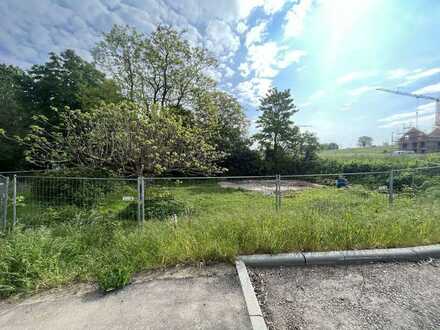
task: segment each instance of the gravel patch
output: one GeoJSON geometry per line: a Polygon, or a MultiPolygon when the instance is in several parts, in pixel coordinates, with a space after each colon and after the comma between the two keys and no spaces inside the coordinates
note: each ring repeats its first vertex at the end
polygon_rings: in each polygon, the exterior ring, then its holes
{"type": "Polygon", "coordinates": [[[423,262],[413,263],[386,263],[340,266],[322,266],[262,268],[249,268],[250,277],[269,329],[440,329],[440,261],[431,259],[423,262]]]}
{"type": "MultiPolygon", "coordinates": [[[[223,188],[241,189],[249,191],[260,192],[266,194],[274,194],[276,187],[276,180],[243,180],[241,181],[222,181],[218,184],[223,188]]],[[[322,185],[300,180],[286,180],[282,179],[280,185],[280,189],[281,193],[294,192],[301,191],[308,188],[317,188],[322,187],[322,185]]]]}

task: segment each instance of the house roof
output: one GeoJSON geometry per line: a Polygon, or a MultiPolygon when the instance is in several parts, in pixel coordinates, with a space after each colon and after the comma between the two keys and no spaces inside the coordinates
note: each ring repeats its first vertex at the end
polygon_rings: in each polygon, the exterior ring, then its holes
{"type": "Polygon", "coordinates": [[[428,135],[422,131],[414,127],[410,129],[405,133],[403,135],[400,139],[401,141],[405,141],[407,136],[411,140],[422,138],[422,139],[427,137],[428,135]]]}
{"type": "Polygon", "coordinates": [[[440,137],[440,127],[436,127],[429,135],[431,137],[440,137]]]}
{"type": "Polygon", "coordinates": [[[414,127],[410,129],[403,135],[416,135],[423,136],[427,134],[422,131],[414,127]]]}

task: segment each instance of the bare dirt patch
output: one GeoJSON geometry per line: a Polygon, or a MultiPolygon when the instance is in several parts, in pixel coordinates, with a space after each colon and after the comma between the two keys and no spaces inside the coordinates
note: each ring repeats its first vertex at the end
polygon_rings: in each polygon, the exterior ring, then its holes
{"type": "Polygon", "coordinates": [[[440,260],[429,260],[424,262],[415,263],[383,263],[359,265],[335,266],[282,267],[261,269],[254,268],[249,272],[266,321],[270,329],[440,329],[440,260]]]}
{"type": "MultiPolygon", "coordinates": [[[[243,180],[241,181],[222,181],[218,184],[223,188],[241,189],[249,191],[260,192],[266,194],[274,194],[276,187],[276,180],[243,180]]],[[[301,191],[310,188],[317,188],[322,187],[321,185],[305,181],[299,180],[281,180],[280,189],[282,194],[283,193],[301,191]]]]}

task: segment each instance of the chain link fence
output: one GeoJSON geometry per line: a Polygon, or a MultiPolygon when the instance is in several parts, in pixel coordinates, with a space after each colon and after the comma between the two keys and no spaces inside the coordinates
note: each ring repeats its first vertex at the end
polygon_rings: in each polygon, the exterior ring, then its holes
{"type": "Polygon", "coordinates": [[[0,178],[1,211],[3,231],[19,223],[28,226],[48,225],[53,222],[61,222],[74,219],[81,220],[94,215],[132,223],[142,223],[148,220],[157,220],[199,217],[212,217],[220,221],[223,217],[242,217],[248,214],[259,214],[263,217],[280,211],[293,216],[299,199],[310,199],[310,204],[318,210],[328,210],[332,212],[343,212],[343,208],[356,208],[365,205],[391,205],[399,198],[428,198],[438,202],[440,198],[440,166],[374,172],[259,176],[212,177],[108,178],[63,177],[52,174],[36,173],[3,174],[0,178]]]}

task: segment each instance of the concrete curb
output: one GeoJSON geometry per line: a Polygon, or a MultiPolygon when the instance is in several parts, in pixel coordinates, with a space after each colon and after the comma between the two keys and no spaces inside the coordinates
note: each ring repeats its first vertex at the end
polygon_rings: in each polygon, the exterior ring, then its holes
{"type": "Polygon", "coordinates": [[[402,248],[358,250],[319,252],[311,252],[287,253],[272,255],[267,254],[239,256],[236,262],[236,266],[252,326],[254,330],[268,330],[265,322],[245,265],[252,266],[263,267],[286,266],[328,265],[355,264],[377,262],[410,261],[415,261],[430,258],[440,258],[440,244],[423,246],[402,248]]]}
{"type": "Polygon", "coordinates": [[[236,263],[236,267],[245,300],[246,305],[251,322],[253,330],[267,330],[267,328],[257,299],[244,262],[237,259],[236,263]]]}
{"type": "Polygon", "coordinates": [[[238,260],[249,266],[269,267],[276,266],[311,265],[352,264],[360,263],[379,262],[404,261],[414,261],[431,257],[440,257],[440,244],[434,245],[405,248],[375,249],[365,250],[334,251],[326,252],[319,252],[289,253],[273,255],[266,254],[260,255],[239,256],[238,260]]]}

